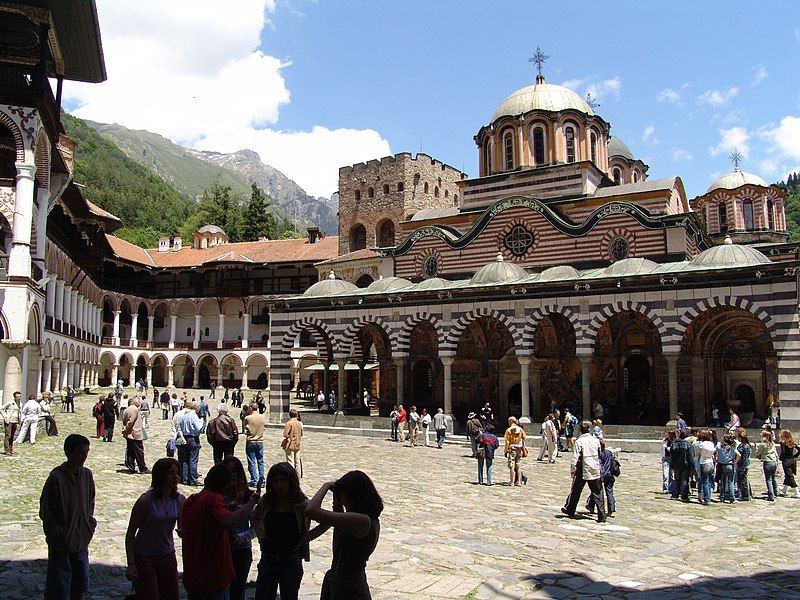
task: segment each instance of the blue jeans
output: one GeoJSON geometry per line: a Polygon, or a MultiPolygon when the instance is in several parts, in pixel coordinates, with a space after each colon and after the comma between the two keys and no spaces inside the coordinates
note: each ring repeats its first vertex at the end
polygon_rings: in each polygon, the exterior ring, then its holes
{"type": "Polygon", "coordinates": [[[477,439],[477,435],[470,438],[472,456],[475,456],[476,454],[478,444],[477,439]]]}
{"type": "Polygon", "coordinates": [[[250,473],[250,486],[255,487],[259,479],[263,477],[265,472],[264,461],[264,448],[262,442],[246,442],[246,453],[249,475],[250,473]]]}
{"type": "Polygon", "coordinates": [[[299,551],[289,555],[279,556],[262,555],[261,559],[258,565],[258,573],[255,600],[275,600],[279,586],[281,600],[297,600],[300,586],[303,576],[303,567],[299,551]]]}
{"type": "Polygon", "coordinates": [[[715,471],[713,465],[701,464],[700,468],[698,488],[698,494],[700,502],[705,504],[710,503],[715,471]]]}
{"type": "Polygon", "coordinates": [[[774,499],[777,495],[777,485],[775,476],[777,467],[777,463],[774,461],[763,461],[763,467],[767,491],[768,499],[774,499]]]}
{"type": "Polygon", "coordinates": [[[436,431],[437,446],[441,448],[442,447],[445,440],[446,432],[445,428],[440,430],[438,428],[436,431]]]}
{"type": "Polygon", "coordinates": [[[493,459],[486,457],[480,457],[480,455],[477,459],[478,465],[478,484],[483,484],[484,480],[483,475],[484,467],[484,463],[486,468],[486,480],[488,485],[492,485],[492,467],[493,459]]]}
{"type": "Polygon", "coordinates": [[[88,590],[89,574],[88,550],[72,554],[48,549],[48,557],[46,583],[44,596],[45,600],[58,600],[77,599],[88,590]]]}
{"type": "Polygon", "coordinates": [[[721,472],[720,499],[724,501],[726,499],[732,502],[734,501],[734,476],[733,465],[729,464],[721,464],[719,465],[721,472]]]}
{"type": "Polygon", "coordinates": [[[182,466],[181,479],[188,485],[194,485],[198,483],[198,463],[200,451],[200,442],[198,436],[185,436],[184,450],[186,459],[182,466]]]}

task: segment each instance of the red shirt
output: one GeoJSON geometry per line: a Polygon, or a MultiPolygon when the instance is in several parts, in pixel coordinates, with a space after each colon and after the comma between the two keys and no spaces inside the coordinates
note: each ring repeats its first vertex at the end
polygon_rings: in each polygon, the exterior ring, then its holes
{"type": "Polygon", "coordinates": [[[398,424],[401,424],[405,422],[407,417],[407,413],[404,409],[400,409],[398,412],[398,424]]]}
{"type": "Polygon", "coordinates": [[[183,555],[183,583],[188,592],[208,592],[221,590],[228,587],[235,578],[229,539],[229,531],[219,523],[231,510],[220,493],[204,490],[187,498],[184,503],[181,515],[181,528],[183,555]]]}

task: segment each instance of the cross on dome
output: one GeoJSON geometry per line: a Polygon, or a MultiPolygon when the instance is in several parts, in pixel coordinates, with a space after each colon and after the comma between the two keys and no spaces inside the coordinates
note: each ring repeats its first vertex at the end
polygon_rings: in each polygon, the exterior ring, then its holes
{"type": "Polygon", "coordinates": [[[729,157],[734,166],[735,170],[739,171],[739,166],[742,159],[742,153],[737,149],[739,148],[734,147],[733,151],[729,157]]]}
{"type": "Polygon", "coordinates": [[[539,84],[544,83],[544,77],[542,74],[542,66],[550,57],[549,55],[545,54],[539,46],[537,46],[536,50],[532,57],[528,59],[528,62],[535,64],[537,68],[537,72],[536,83],[539,84]]]}

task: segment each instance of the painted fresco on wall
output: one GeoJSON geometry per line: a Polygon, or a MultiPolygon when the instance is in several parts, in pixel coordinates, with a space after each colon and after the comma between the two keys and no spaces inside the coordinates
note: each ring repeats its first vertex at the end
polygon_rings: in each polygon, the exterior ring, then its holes
{"type": "Polygon", "coordinates": [[[562,408],[568,406],[574,410],[581,404],[581,365],[576,356],[576,345],[574,327],[567,318],[559,314],[550,314],[543,318],[538,324],[534,341],[534,353],[540,374],[541,397],[538,418],[553,404],[562,408]]]}

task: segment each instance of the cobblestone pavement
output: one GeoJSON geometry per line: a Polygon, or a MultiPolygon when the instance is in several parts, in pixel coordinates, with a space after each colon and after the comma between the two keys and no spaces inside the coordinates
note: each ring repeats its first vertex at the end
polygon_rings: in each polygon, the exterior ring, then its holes
{"type": "MultiPolygon", "coordinates": [[[[365,470],[373,478],[386,503],[379,546],[370,561],[368,575],[375,598],[561,598],[578,596],[615,598],[676,596],[685,597],[781,598],[800,597],[800,578],[793,544],[800,500],[781,498],[774,504],[763,501],[764,486],[757,463],[750,478],[758,500],[734,505],[713,504],[709,507],[670,501],[661,494],[658,455],[621,455],[622,477],[616,482],[618,515],[602,525],[589,518],[570,520],[559,514],[569,482],[567,460],[561,459],[554,465],[527,459],[528,486],[477,486],[476,465],[463,445],[453,444],[442,449],[402,446],[383,440],[309,432],[304,440],[304,489],[310,496],[320,484],[356,467],[365,470]]],[[[38,514],[38,495],[48,471],[62,461],[61,446],[66,432],[95,433],[89,398],[78,398],[75,415],[57,414],[61,437],[41,438],[33,448],[26,443],[18,448],[19,456],[0,459],[0,498],[4,510],[0,526],[0,598],[41,597],[46,550],[38,514]]],[[[123,576],[125,528],[133,501],[149,484],[148,476],[119,473],[125,446],[121,436],[110,444],[93,440],[88,463],[96,478],[98,529],[90,547],[93,599],[124,597],[130,588],[123,576]]],[[[330,533],[312,544],[312,561],[307,563],[301,597],[316,598],[330,556],[330,533]]],[[[152,419],[149,440],[145,442],[148,464],[164,455],[168,422],[152,419]]],[[[266,464],[281,459],[280,432],[270,428],[265,445],[266,464]]],[[[203,445],[199,470],[203,473],[212,465],[210,446],[203,445]]],[[[507,474],[502,458],[495,461],[495,482],[506,482],[507,474]]],[[[244,460],[244,442],[238,443],[237,454],[244,460]]]]}

